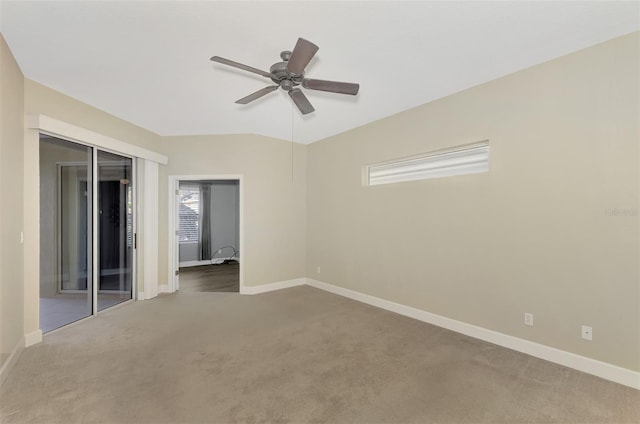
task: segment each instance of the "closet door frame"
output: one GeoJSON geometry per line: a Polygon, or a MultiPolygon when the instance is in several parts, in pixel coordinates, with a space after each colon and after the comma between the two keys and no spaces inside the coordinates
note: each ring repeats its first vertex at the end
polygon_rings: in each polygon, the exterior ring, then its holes
{"type": "MultiPolygon", "coordinates": [[[[37,344],[43,339],[39,316],[40,267],[39,262],[40,234],[39,211],[39,135],[41,133],[123,155],[136,158],[136,165],[143,164],[142,169],[146,171],[147,165],[168,165],[168,157],[157,152],[57,119],[47,115],[35,113],[25,115],[25,137],[24,152],[25,160],[24,183],[24,248],[25,254],[35,255],[36,262],[24,267],[24,318],[25,348],[37,344]]],[[[149,235],[145,230],[144,234],[138,234],[136,256],[138,267],[148,268],[157,270],[158,261],[157,254],[158,246],[146,242],[149,235]],[[141,254],[140,242],[143,247],[144,258],[141,254]],[[146,250],[155,250],[154,255],[146,250]],[[154,259],[149,263],[148,258],[154,259]]],[[[137,185],[144,185],[136,189],[145,192],[156,190],[156,200],[159,180],[148,180],[140,175],[140,167],[138,167],[137,177],[137,185]]],[[[146,273],[142,278],[137,278],[137,288],[133,299],[144,299],[154,296],[142,295],[140,284],[157,289],[158,281],[147,281],[146,273]]],[[[146,206],[152,214],[157,213],[158,205],[145,205],[146,197],[137,195],[138,211],[146,206]]],[[[137,224],[137,232],[142,229],[140,220],[137,224]]]]}

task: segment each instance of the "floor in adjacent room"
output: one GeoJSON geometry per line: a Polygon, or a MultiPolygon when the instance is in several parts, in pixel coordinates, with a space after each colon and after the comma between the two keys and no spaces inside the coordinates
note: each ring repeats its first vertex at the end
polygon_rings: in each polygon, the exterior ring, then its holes
{"type": "Polygon", "coordinates": [[[235,261],[228,261],[221,264],[214,264],[180,268],[179,285],[179,290],[182,292],[188,291],[207,292],[239,292],[239,263],[235,261]]]}
{"type": "Polygon", "coordinates": [[[251,422],[314,423],[640,423],[640,391],[310,287],[302,286],[257,295],[181,292],[123,306],[45,336],[44,342],[25,349],[0,389],[0,423],[246,423],[251,422]]]}

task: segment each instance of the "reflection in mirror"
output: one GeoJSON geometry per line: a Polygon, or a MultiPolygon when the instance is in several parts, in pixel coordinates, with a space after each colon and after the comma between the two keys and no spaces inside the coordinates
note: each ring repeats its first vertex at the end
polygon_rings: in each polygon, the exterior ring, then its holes
{"type": "Polygon", "coordinates": [[[91,176],[92,148],[41,134],[40,139],[40,327],[44,333],[92,315],[93,310],[91,249],[92,245],[92,210],[91,193],[92,185],[91,176]]]}
{"type": "Polygon", "coordinates": [[[132,282],[133,246],[133,197],[132,174],[132,159],[106,152],[98,151],[98,249],[99,267],[98,296],[98,311],[119,303],[132,299],[132,282]]]}

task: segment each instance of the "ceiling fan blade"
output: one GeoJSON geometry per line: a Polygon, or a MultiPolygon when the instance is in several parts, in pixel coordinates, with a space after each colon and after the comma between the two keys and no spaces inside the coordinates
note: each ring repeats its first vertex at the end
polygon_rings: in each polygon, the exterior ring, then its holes
{"type": "Polygon", "coordinates": [[[219,63],[234,67],[251,72],[261,75],[268,78],[271,78],[271,74],[265,71],[246,65],[227,59],[218,56],[214,56],[209,60],[219,63]]]}
{"type": "Polygon", "coordinates": [[[319,49],[319,47],[312,43],[302,38],[298,38],[297,42],[292,52],[287,64],[287,70],[295,74],[299,75],[303,74],[305,68],[319,49]]]}
{"type": "Polygon", "coordinates": [[[236,101],[235,103],[240,104],[247,104],[264,96],[265,95],[270,93],[274,91],[280,87],[278,86],[269,86],[264,88],[263,88],[251,94],[236,101]]]}
{"type": "Polygon", "coordinates": [[[359,90],[359,84],[342,82],[320,80],[314,79],[303,79],[302,84],[303,87],[309,89],[329,92],[352,95],[356,95],[359,90]]]}
{"type": "Polygon", "coordinates": [[[307,98],[302,91],[298,88],[294,88],[289,91],[289,95],[303,115],[313,112],[315,110],[307,98]]]}

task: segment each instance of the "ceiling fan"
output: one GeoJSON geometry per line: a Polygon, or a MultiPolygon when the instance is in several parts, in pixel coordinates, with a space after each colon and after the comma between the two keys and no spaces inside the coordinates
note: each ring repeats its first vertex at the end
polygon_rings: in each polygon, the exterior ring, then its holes
{"type": "Polygon", "coordinates": [[[274,91],[280,87],[287,92],[302,114],[308,114],[315,110],[299,86],[308,89],[342,94],[355,95],[359,92],[359,84],[305,78],[304,70],[319,49],[317,45],[299,37],[293,51],[283,51],[280,55],[282,62],[277,62],[270,67],[270,72],[265,71],[227,59],[217,56],[210,57],[212,61],[258,74],[272,80],[276,85],[268,86],[236,101],[239,104],[247,104],[260,98],[274,91]]]}

